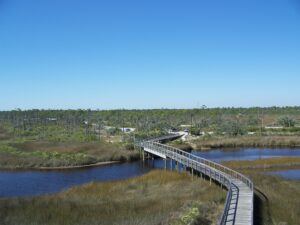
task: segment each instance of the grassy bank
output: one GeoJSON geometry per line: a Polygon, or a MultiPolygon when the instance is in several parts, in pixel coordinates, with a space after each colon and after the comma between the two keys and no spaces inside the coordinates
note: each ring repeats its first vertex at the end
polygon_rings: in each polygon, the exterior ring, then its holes
{"type": "Polygon", "coordinates": [[[198,221],[198,224],[216,224],[219,215],[222,211],[226,192],[222,190],[217,186],[196,178],[192,181],[189,175],[166,171],[153,171],[143,176],[122,181],[98,183],[91,183],[87,185],[73,188],[61,193],[47,196],[22,199],[0,199],[0,224],[6,225],[19,224],[27,225],[36,224],[87,224],[91,225],[96,224],[140,224],[192,224],[192,221],[198,221]]]}
{"type": "Polygon", "coordinates": [[[50,125],[46,127],[44,132],[40,131],[45,135],[40,139],[38,130],[35,130],[28,133],[24,132],[19,135],[13,135],[12,128],[10,127],[0,126],[0,169],[34,168],[47,167],[67,167],[87,165],[110,161],[128,161],[140,158],[138,152],[134,151],[128,144],[119,142],[107,142],[103,137],[100,141],[86,140],[75,135],[67,136],[61,135],[60,139],[54,138],[60,135],[59,126],[50,125]]]}
{"type": "Polygon", "coordinates": [[[234,169],[276,169],[289,168],[300,167],[300,158],[298,157],[273,157],[275,158],[270,158],[255,160],[250,160],[232,161],[228,161],[221,163],[224,164],[224,165],[234,169]]]}
{"type": "Polygon", "coordinates": [[[300,140],[299,136],[239,136],[235,137],[225,136],[205,136],[192,141],[192,145],[195,150],[204,150],[214,148],[225,148],[246,147],[300,147],[300,140]]]}
{"type": "Polygon", "coordinates": [[[121,145],[103,142],[74,143],[64,142],[18,141],[2,141],[0,144],[0,168],[27,168],[50,167],[63,167],[84,165],[107,161],[127,161],[135,159],[139,157],[139,154],[133,150],[128,150],[123,146],[121,145]]]}

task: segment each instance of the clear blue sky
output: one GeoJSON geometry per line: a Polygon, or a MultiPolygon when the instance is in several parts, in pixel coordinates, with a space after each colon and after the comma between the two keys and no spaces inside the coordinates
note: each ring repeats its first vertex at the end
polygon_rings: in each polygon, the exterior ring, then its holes
{"type": "Polygon", "coordinates": [[[127,108],[194,108],[205,104],[209,107],[248,106],[271,106],[300,105],[300,3],[296,0],[149,0],[93,0],[0,0],[0,110],[42,108],[90,108],[94,109],[127,108]]]}

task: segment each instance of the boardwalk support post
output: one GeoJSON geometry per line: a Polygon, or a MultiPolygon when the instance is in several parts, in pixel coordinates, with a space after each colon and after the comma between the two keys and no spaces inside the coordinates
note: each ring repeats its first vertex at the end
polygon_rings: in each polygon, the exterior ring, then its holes
{"type": "MultiPolygon", "coordinates": [[[[145,158],[145,154],[149,153],[149,157],[153,154],[164,159],[164,163],[166,167],[166,159],[170,158],[171,170],[175,159],[175,170],[180,171],[191,167],[192,178],[195,172],[204,179],[209,181],[211,185],[212,179],[217,182],[220,182],[221,190],[222,191],[224,186],[228,190],[223,213],[218,222],[219,225],[230,224],[230,225],[245,224],[249,225],[253,224],[253,184],[251,180],[245,176],[231,169],[216,163],[180,150],[175,148],[158,143],[159,141],[166,140],[166,137],[161,137],[150,140],[142,141],[135,144],[138,146],[144,148],[143,153],[143,161],[145,158]]],[[[171,139],[169,135],[167,139],[171,139]]]]}

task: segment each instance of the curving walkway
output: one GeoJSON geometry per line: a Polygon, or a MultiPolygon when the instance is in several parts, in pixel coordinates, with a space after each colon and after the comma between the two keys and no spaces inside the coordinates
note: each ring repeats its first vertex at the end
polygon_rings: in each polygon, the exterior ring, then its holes
{"type": "Polygon", "coordinates": [[[164,137],[154,139],[150,139],[135,143],[135,145],[147,152],[160,157],[165,160],[169,159],[181,164],[186,167],[191,169],[192,174],[196,171],[200,172],[201,176],[203,175],[207,176],[210,180],[212,179],[225,186],[228,191],[223,213],[218,222],[218,224],[223,225],[223,224],[230,225],[236,224],[237,225],[253,225],[253,184],[250,179],[237,172],[219,164],[191,154],[183,151],[179,149],[156,142],[166,140],[164,137]]]}

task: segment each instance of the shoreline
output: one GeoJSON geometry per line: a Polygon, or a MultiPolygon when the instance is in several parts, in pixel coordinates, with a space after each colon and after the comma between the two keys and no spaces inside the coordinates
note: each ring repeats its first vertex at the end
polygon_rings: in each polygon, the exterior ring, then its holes
{"type": "Polygon", "coordinates": [[[108,165],[119,163],[122,161],[106,161],[104,162],[100,162],[92,164],[80,165],[73,166],[49,167],[10,167],[12,168],[6,167],[7,168],[0,167],[0,171],[4,171],[7,170],[11,171],[16,170],[39,170],[43,171],[50,170],[68,170],[77,169],[93,167],[108,165]]]}
{"type": "Polygon", "coordinates": [[[214,146],[216,145],[210,146],[198,146],[192,149],[192,151],[207,151],[216,150],[220,149],[225,151],[230,149],[230,150],[234,149],[243,148],[262,148],[277,149],[286,148],[295,149],[300,148],[300,145],[234,145],[234,146],[223,144],[225,145],[214,146]]]}
{"type": "Polygon", "coordinates": [[[222,149],[235,148],[292,148],[290,149],[296,148],[300,148],[300,136],[250,136],[228,137],[224,136],[224,137],[219,136],[217,137],[212,137],[208,139],[199,139],[188,144],[192,147],[194,151],[206,151],[210,150],[224,148],[222,149]]]}
{"type": "Polygon", "coordinates": [[[227,161],[223,161],[222,164],[223,165],[233,169],[250,170],[264,170],[262,171],[269,170],[278,170],[295,168],[300,168],[300,157],[294,157],[288,156],[290,157],[276,157],[263,159],[249,160],[239,160],[233,161],[235,160],[227,161]]]}

